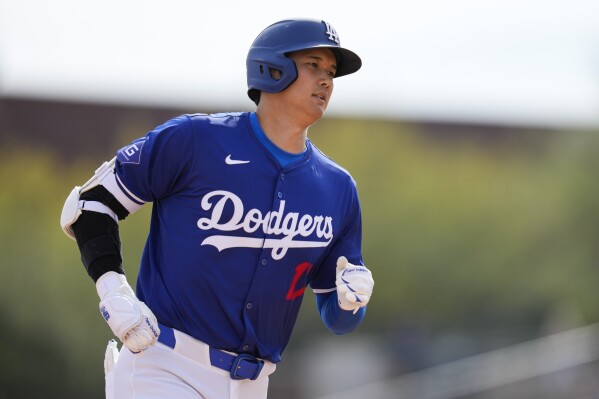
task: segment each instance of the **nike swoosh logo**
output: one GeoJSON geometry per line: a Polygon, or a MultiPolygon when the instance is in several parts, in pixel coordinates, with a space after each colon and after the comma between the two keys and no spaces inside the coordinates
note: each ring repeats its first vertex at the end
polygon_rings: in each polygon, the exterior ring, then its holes
{"type": "Polygon", "coordinates": [[[231,159],[231,155],[230,154],[226,157],[225,162],[226,164],[230,165],[245,164],[251,162],[248,160],[239,160],[231,159]]]}

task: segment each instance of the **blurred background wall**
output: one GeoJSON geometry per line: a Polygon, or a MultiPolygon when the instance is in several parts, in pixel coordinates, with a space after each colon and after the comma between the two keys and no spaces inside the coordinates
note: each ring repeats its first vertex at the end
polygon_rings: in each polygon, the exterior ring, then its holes
{"type": "MultiPolygon", "coordinates": [[[[377,283],[365,322],[350,336],[334,336],[319,322],[312,293],[307,292],[295,332],[270,386],[272,398],[300,399],[369,397],[373,398],[587,398],[596,397],[599,352],[597,348],[599,231],[599,149],[598,30],[587,22],[597,7],[588,1],[511,3],[462,1],[451,8],[433,0],[417,7],[401,1],[397,25],[374,4],[359,19],[347,9],[326,5],[323,18],[336,21],[345,44],[364,56],[365,68],[353,77],[339,79],[329,115],[310,130],[310,138],[327,154],[350,171],[359,185],[364,221],[364,257],[377,283]],[[521,44],[516,55],[508,52],[509,39],[521,44]],[[405,62],[389,63],[390,54],[403,56],[405,62]],[[506,77],[511,77],[517,90],[509,92],[506,77]],[[527,58],[536,50],[541,60],[527,58]],[[490,75],[490,65],[502,73],[490,75]]],[[[105,344],[113,336],[98,312],[96,290],[80,262],[75,244],[60,231],[59,218],[64,200],[74,185],[84,183],[101,163],[113,157],[116,150],[171,117],[185,113],[251,109],[245,94],[243,61],[247,47],[261,27],[296,12],[281,10],[257,16],[250,31],[228,37],[230,25],[251,11],[239,4],[226,18],[223,11],[193,11],[198,20],[194,33],[172,28],[179,37],[177,43],[159,34],[169,29],[159,24],[193,17],[179,15],[194,3],[175,1],[176,17],[166,17],[160,3],[125,3],[117,14],[116,4],[94,7],[61,0],[53,7],[29,0],[13,4],[0,0],[0,254],[0,335],[1,339],[0,398],[66,397],[103,398],[103,360],[105,344]],[[178,67],[160,72],[149,54],[164,47],[204,54],[216,51],[209,42],[225,47],[234,40],[242,47],[234,62],[222,52],[208,62],[186,57],[170,62],[178,67]],[[188,79],[205,74],[213,81],[227,78],[223,64],[234,64],[231,80],[220,87],[188,79]],[[98,53],[104,61],[108,76],[91,67],[98,53]],[[221,18],[220,30],[207,30],[208,18],[221,18]],[[142,31],[123,29],[141,20],[142,31]],[[52,23],[39,30],[43,14],[52,23]],[[84,47],[75,44],[77,35],[87,40],[84,47]],[[112,41],[115,30],[125,44],[112,41]],[[69,61],[60,66],[53,53],[69,61]]],[[[135,276],[151,209],[150,204],[120,224],[126,273],[135,276]]],[[[314,14],[309,1],[304,15],[314,14]]]]}

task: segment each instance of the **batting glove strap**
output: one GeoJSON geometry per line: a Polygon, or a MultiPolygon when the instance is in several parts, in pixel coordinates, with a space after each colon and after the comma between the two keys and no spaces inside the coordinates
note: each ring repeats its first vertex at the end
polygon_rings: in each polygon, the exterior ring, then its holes
{"type": "Polygon", "coordinates": [[[362,307],[366,306],[369,301],[372,294],[374,283],[370,270],[363,266],[359,265],[354,265],[348,262],[346,258],[342,256],[337,260],[337,276],[336,280],[338,301],[339,305],[343,310],[356,312],[362,307]]]}
{"type": "Polygon", "coordinates": [[[136,353],[146,349],[155,343],[159,334],[159,330],[157,320],[149,308],[142,302],[138,300],[124,275],[114,272],[106,272],[96,283],[97,290],[100,297],[100,310],[104,318],[113,332],[131,351],[136,353]]]}

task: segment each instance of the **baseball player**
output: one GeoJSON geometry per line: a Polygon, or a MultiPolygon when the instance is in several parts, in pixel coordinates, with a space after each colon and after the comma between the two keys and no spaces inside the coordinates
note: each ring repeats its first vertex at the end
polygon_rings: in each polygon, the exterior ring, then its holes
{"type": "Polygon", "coordinates": [[[275,22],[258,35],[247,54],[248,96],[258,106],[255,112],[233,112],[217,114],[188,114],[175,117],[117,151],[114,159],[103,164],[86,184],[75,187],[66,200],[61,217],[62,228],[78,245],[84,266],[95,283],[100,300],[100,313],[123,344],[119,353],[114,341],[108,344],[105,363],[107,398],[260,399],[267,397],[268,382],[289,340],[308,284],[316,295],[317,309],[325,325],[337,335],[353,331],[363,319],[374,285],[371,273],[364,265],[361,250],[361,212],[355,183],[349,173],[319,151],[307,137],[308,128],[322,118],[332,95],[334,78],[356,72],[362,65],[357,54],[340,46],[339,35],[329,23],[317,20],[300,19],[275,22]],[[151,223],[134,292],[128,282],[122,263],[118,223],[148,202],[153,202],[151,223]]]}

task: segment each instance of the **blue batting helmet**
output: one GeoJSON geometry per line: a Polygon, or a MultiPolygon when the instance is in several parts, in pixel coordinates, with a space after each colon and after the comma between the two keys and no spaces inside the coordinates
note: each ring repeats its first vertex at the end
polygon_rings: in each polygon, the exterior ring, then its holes
{"type": "Polygon", "coordinates": [[[279,21],[267,27],[257,36],[249,50],[246,61],[247,73],[248,97],[258,105],[261,91],[272,93],[281,92],[297,79],[297,69],[293,60],[287,57],[288,53],[296,51],[314,48],[331,48],[335,54],[337,65],[336,77],[353,73],[360,69],[362,63],[360,57],[353,52],[340,46],[339,36],[333,27],[328,23],[324,21],[305,19],[279,21]],[[277,80],[272,77],[270,71],[273,69],[281,71],[281,78],[277,80]]]}

